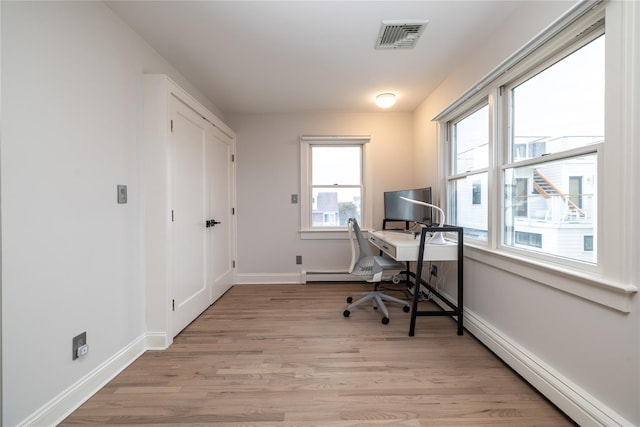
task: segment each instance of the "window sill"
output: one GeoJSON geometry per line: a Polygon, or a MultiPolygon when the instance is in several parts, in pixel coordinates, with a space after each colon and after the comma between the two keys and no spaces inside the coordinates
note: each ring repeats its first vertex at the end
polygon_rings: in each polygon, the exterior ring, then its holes
{"type": "Polygon", "coordinates": [[[482,247],[465,244],[464,253],[465,257],[497,268],[542,284],[620,311],[626,313],[630,312],[633,295],[639,291],[635,285],[616,283],[601,275],[590,273],[582,273],[566,268],[554,266],[505,252],[492,250],[482,247]]]}
{"type": "Polygon", "coordinates": [[[342,229],[329,228],[325,229],[305,229],[299,231],[301,240],[345,240],[349,238],[347,229],[342,229]]]}

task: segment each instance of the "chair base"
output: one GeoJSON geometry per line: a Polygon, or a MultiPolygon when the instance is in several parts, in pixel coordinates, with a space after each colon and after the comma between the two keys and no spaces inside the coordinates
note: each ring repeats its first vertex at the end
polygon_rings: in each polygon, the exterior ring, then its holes
{"type": "Polygon", "coordinates": [[[408,312],[410,311],[410,302],[390,296],[381,291],[374,291],[353,293],[346,299],[349,304],[343,313],[344,317],[349,317],[351,309],[368,301],[372,301],[374,309],[381,309],[383,313],[383,317],[381,321],[384,325],[389,323],[389,312],[384,302],[385,301],[398,303],[403,305],[403,311],[408,312]],[[363,297],[354,302],[352,302],[354,296],[361,296],[363,297]]]}

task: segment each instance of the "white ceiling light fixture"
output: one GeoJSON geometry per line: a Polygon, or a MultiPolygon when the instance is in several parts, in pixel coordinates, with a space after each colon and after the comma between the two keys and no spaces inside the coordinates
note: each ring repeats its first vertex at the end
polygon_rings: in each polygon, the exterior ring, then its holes
{"type": "Polygon", "coordinates": [[[427,20],[385,20],[382,23],[376,43],[375,49],[413,49],[429,21],[427,20]]]}
{"type": "Polygon", "coordinates": [[[395,104],[396,100],[396,98],[395,94],[391,93],[383,93],[376,96],[376,105],[381,108],[388,108],[395,104]]]}

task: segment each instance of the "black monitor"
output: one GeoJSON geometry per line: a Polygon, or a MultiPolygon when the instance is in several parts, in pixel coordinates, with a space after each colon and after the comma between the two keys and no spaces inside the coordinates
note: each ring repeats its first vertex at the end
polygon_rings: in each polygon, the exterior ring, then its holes
{"type": "Polygon", "coordinates": [[[385,221],[397,221],[414,222],[432,226],[432,208],[408,202],[399,198],[400,196],[428,203],[432,203],[431,194],[431,187],[424,188],[384,192],[384,203],[385,221]]]}

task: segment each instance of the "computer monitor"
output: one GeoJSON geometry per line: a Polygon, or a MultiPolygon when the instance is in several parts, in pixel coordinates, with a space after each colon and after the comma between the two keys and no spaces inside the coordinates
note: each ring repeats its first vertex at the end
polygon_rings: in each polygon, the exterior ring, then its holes
{"type": "Polygon", "coordinates": [[[414,222],[431,226],[433,217],[432,208],[407,202],[399,198],[402,196],[410,199],[422,201],[428,203],[432,203],[431,196],[431,187],[384,192],[384,204],[385,222],[392,221],[397,221],[414,222]]]}

